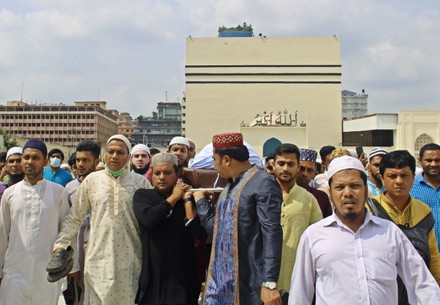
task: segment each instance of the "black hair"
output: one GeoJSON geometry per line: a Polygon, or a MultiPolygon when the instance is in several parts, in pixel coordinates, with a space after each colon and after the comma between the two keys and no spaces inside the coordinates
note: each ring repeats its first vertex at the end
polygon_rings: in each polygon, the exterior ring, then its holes
{"type": "Polygon", "coordinates": [[[76,147],[76,151],[90,151],[93,155],[95,159],[99,159],[100,154],[101,150],[101,147],[97,142],[89,140],[85,140],[78,143],[78,145],[76,147]]]}
{"type": "Polygon", "coordinates": [[[5,152],[0,152],[0,162],[6,162],[6,157],[7,153],[5,152]]]}
{"type": "Polygon", "coordinates": [[[150,148],[150,154],[151,158],[152,156],[161,152],[159,149],[155,148],[150,148]]]}
{"type": "Polygon", "coordinates": [[[61,154],[61,161],[65,160],[64,159],[64,154],[60,149],[56,148],[55,148],[51,150],[50,150],[48,154],[49,157],[52,157],[52,155],[57,153],[61,154]]]}
{"type": "Polygon", "coordinates": [[[320,173],[322,172],[322,164],[319,162],[314,162],[316,167],[317,172],[320,173]]]}
{"type": "Polygon", "coordinates": [[[288,143],[284,143],[280,145],[274,150],[273,156],[274,154],[274,158],[275,160],[277,156],[281,156],[282,154],[293,153],[295,154],[298,162],[299,164],[300,154],[299,149],[296,145],[288,143]]]}
{"type": "Polygon", "coordinates": [[[425,151],[430,150],[440,150],[440,145],[439,145],[435,143],[428,143],[430,144],[425,144],[420,150],[419,154],[419,158],[421,158],[422,160],[425,151]]]}
{"type": "MultiPolygon", "coordinates": [[[[363,171],[357,170],[360,174],[360,176],[365,186],[367,186],[367,174],[363,171]]],[[[333,180],[333,176],[329,179],[328,184],[330,188],[333,180]]]]}
{"type": "Polygon", "coordinates": [[[68,163],[71,168],[76,162],[76,152],[75,152],[71,154],[68,160],[68,163]]]}
{"type": "Polygon", "coordinates": [[[218,154],[221,157],[228,155],[231,158],[236,160],[240,162],[248,161],[249,159],[249,153],[248,149],[245,145],[241,145],[241,146],[230,147],[222,148],[214,148],[214,153],[218,154]]]}
{"type": "Polygon", "coordinates": [[[413,174],[414,172],[415,174],[415,163],[416,165],[415,158],[406,150],[396,150],[389,153],[385,154],[382,158],[380,162],[380,172],[383,177],[384,173],[387,168],[394,168],[401,169],[407,166],[409,166],[413,174]]]}
{"type": "Polygon", "coordinates": [[[325,158],[333,152],[336,148],[334,146],[328,145],[330,146],[324,146],[320,149],[319,153],[322,161],[325,161],[325,158]]]}

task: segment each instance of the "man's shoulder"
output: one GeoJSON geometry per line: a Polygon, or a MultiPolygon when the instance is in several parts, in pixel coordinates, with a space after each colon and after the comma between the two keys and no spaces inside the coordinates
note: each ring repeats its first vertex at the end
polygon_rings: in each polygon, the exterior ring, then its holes
{"type": "Polygon", "coordinates": [[[43,183],[46,183],[48,187],[52,189],[53,191],[58,192],[64,192],[65,188],[65,187],[55,182],[53,182],[49,180],[43,179],[43,183]]]}
{"type": "Polygon", "coordinates": [[[59,174],[66,178],[70,178],[72,181],[72,174],[69,172],[61,168],[59,170],[59,174]]]}
{"type": "Polygon", "coordinates": [[[307,196],[307,198],[316,198],[315,195],[318,196],[324,196],[328,197],[327,194],[323,191],[316,189],[315,189],[311,187],[305,187],[299,186],[300,190],[301,188],[301,193],[305,195],[303,196],[307,196]]]}
{"type": "Polygon", "coordinates": [[[52,177],[53,175],[53,173],[49,167],[45,167],[43,170],[43,177],[47,178],[48,177],[52,177]]]}
{"type": "Polygon", "coordinates": [[[420,211],[424,214],[428,214],[431,212],[431,208],[425,203],[419,200],[412,197],[411,196],[411,201],[410,201],[413,207],[420,211]]]}
{"type": "Polygon", "coordinates": [[[72,180],[66,184],[65,188],[69,190],[78,188],[80,184],[81,183],[77,180],[79,179],[76,179],[72,180]]]}

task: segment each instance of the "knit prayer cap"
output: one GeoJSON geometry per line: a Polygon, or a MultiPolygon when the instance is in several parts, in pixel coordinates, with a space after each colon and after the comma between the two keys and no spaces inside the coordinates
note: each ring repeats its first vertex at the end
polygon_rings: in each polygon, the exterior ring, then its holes
{"type": "Polygon", "coordinates": [[[368,160],[371,160],[373,157],[378,156],[382,156],[387,154],[388,152],[385,150],[379,147],[377,147],[373,149],[372,150],[369,155],[368,158],[368,160]]]}
{"type": "Polygon", "coordinates": [[[148,147],[149,146],[147,146],[143,144],[139,144],[135,145],[132,149],[132,155],[139,151],[144,151],[148,153],[148,155],[150,155],[150,151],[148,147]]]}
{"type": "Polygon", "coordinates": [[[335,174],[340,171],[348,169],[354,169],[358,170],[362,172],[365,172],[364,166],[362,164],[359,159],[349,156],[343,156],[333,159],[330,163],[328,169],[328,179],[329,179],[335,174]]]}
{"type": "Polygon", "coordinates": [[[176,155],[169,153],[157,153],[159,154],[155,154],[152,158],[151,164],[152,168],[155,164],[164,162],[168,162],[172,163],[177,166],[178,166],[178,163],[176,155]]]}
{"type": "Polygon", "coordinates": [[[46,157],[47,159],[47,148],[45,144],[42,140],[38,139],[31,139],[27,141],[23,148],[23,152],[28,148],[36,149],[41,151],[45,159],[46,157]]]}
{"type": "Polygon", "coordinates": [[[313,150],[309,149],[299,149],[300,153],[300,161],[316,162],[317,154],[317,152],[313,150]]]}
{"type": "Polygon", "coordinates": [[[119,140],[123,142],[127,147],[129,154],[131,153],[131,145],[128,139],[124,136],[120,134],[116,134],[116,135],[111,136],[108,140],[106,144],[106,146],[108,145],[110,141],[115,140],[119,140]]]}
{"type": "Polygon", "coordinates": [[[173,138],[170,142],[168,147],[169,147],[175,144],[180,144],[185,145],[189,148],[190,145],[188,139],[184,138],[186,137],[177,136],[173,138]]]}
{"type": "Polygon", "coordinates": [[[240,133],[234,132],[236,133],[225,133],[214,135],[212,139],[212,143],[214,148],[222,148],[235,147],[242,146],[243,144],[243,135],[240,133]]]}
{"type": "Polygon", "coordinates": [[[6,159],[7,161],[9,157],[14,154],[21,154],[22,156],[23,152],[23,149],[20,147],[14,147],[10,148],[7,152],[6,159]]]}

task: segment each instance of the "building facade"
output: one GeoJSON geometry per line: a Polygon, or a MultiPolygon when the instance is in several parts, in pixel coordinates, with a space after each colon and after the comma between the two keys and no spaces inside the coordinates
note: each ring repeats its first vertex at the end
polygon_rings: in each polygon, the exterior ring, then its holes
{"type": "Polygon", "coordinates": [[[287,142],[294,143],[302,147],[318,148],[328,144],[338,145],[342,143],[341,133],[341,81],[340,40],[337,36],[309,38],[275,38],[263,37],[215,38],[186,38],[186,82],[183,121],[185,135],[195,141],[197,147],[202,147],[211,141],[212,135],[223,132],[240,131],[244,133],[245,139],[251,145],[263,156],[271,149],[263,149],[274,145],[270,143],[287,142]]]}
{"type": "Polygon", "coordinates": [[[345,90],[342,91],[342,119],[349,119],[366,116],[368,113],[368,95],[363,88],[361,95],[351,91],[345,90]]]}
{"type": "Polygon", "coordinates": [[[125,112],[119,114],[116,110],[115,113],[116,117],[117,115],[118,130],[118,134],[121,134],[125,136],[129,141],[133,141],[133,136],[135,131],[137,127],[136,123],[133,120],[130,114],[125,112]]]}
{"type": "Polygon", "coordinates": [[[374,114],[359,118],[343,121],[343,146],[350,147],[363,146],[367,153],[373,148],[378,146],[386,148],[389,151],[400,149],[408,150],[413,156],[418,157],[419,151],[422,146],[429,143],[440,143],[440,110],[434,110],[430,111],[424,110],[410,110],[406,111],[401,111],[396,114],[374,114]]]}
{"type": "Polygon", "coordinates": [[[142,143],[150,147],[161,148],[167,148],[169,143],[173,137],[183,135],[182,124],[182,106],[180,103],[162,102],[157,103],[157,111],[153,113],[153,117],[138,118],[134,132],[132,142],[137,143],[142,143]]]}
{"type": "Polygon", "coordinates": [[[102,145],[106,143],[107,139],[118,132],[118,127],[115,115],[106,110],[106,101],[74,102],[74,105],[54,104],[29,104],[18,101],[7,102],[6,106],[0,104],[0,129],[9,131],[11,136],[24,139],[38,138],[48,143],[70,147],[75,147],[79,141],[86,140],[94,140],[102,145]]]}

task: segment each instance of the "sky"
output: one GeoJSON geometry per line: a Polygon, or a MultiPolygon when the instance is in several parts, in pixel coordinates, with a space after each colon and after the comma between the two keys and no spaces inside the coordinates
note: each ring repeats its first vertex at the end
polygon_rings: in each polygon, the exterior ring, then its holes
{"type": "Polygon", "coordinates": [[[179,0],[0,0],[0,104],[19,99],[29,103],[58,103],[71,104],[75,101],[106,100],[107,108],[130,113],[134,119],[139,115],[151,115],[159,101],[177,102],[182,99],[185,88],[185,39],[190,35],[197,38],[216,37],[219,26],[233,27],[243,23],[252,24],[256,36],[260,33],[269,37],[341,36],[342,89],[360,93],[363,88],[368,95],[369,113],[394,113],[400,110],[440,110],[440,0],[310,0],[306,1],[290,0],[179,0]]]}

